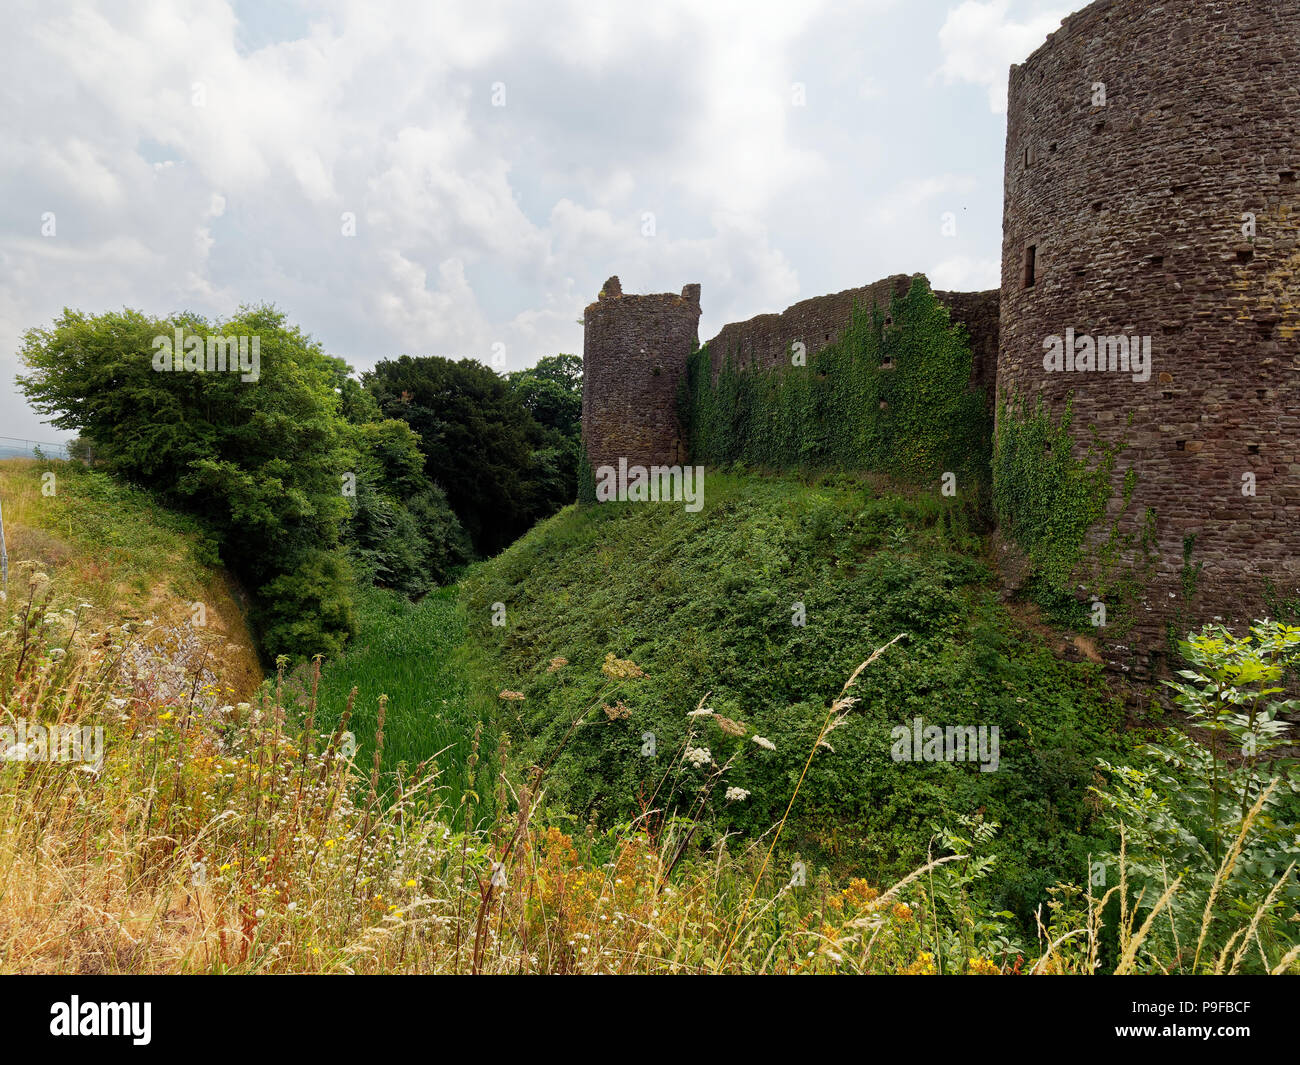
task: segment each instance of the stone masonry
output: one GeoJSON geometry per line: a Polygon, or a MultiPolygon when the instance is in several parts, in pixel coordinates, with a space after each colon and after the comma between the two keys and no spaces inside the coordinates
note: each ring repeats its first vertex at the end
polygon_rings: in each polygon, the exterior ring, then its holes
{"type": "MultiPolygon", "coordinates": [[[[755,365],[765,368],[788,363],[791,343],[803,342],[810,356],[837,338],[848,321],[854,305],[867,308],[878,307],[887,315],[892,297],[905,295],[915,277],[902,273],[862,287],[800,301],[780,314],[762,314],[746,321],[726,325],[708,345],[712,369],[715,377],[728,357],[736,360],[738,365],[755,365]]],[[[970,334],[974,359],[973,384],[979,387],[992,386],[996,373],[998,334],[999,294],[997,290],[975,293],[935,292],[936,297],[947,306],[954,322],[965,324],[970,334]]]]}
{"type": "Polygon", "coordinates": [[[676,410],[677,391],[690,351],[697,345],[700,311],[700,285],[688,283],[679,295],[624,295],[616,275],[606,282],[596,302],[586,308],[584,319],[584,367],[582,409],[583,440],[592,469],[605,465],[616,466],[621,456],[630,464],[671,465],[685,460],[676,410]]]}
{"type": "Polygon", "coordinates": [[[1300,589],[1300,156],[1300,5],[1294,0],[1217,0],[1213,3],[1152,4],[1146,0],[1102,0],[1069,18],[1025,63],[1011,68],[1007,135],[998,397],[1042,395],[1056,412],[1074,395],[1076,453],[1083,454],[1093,425],[1107,444],[1128,440],[1115,479],[1131,466],[1138,476],[1127,532],[1152,508],[1156,519],[1158,559],[1133,642],[1147,650],[1157,646],[1175,609],[1183,626],[1216,614],[1236,626],[1260,614],[1266,578],[1285,599],[1300,589]],[[1121,372],[1059,372],[1044,369],[1044,341],[1069,329],[1081,336],[1150,336],[1153,367],[1142,383],[1121,372]],[[1182,604],[1183,545],[1194,535],[1191,564],[1204,563],[1193,604],[1182,604]]]}
{"type": "MultiPolygon", "coordinates": [[[[1300,596],[1300,0],[1221,0],[1172,4],[1137,0],[1099,0],[1071,17],[1010,75],[1001,292],[935,294],[972,335],[975,386],[995,385],[998,406],[1013,396],[1043,397],[1055,413],[1073,396],[1076,454],[1083,456],[1095,429],[1104,445],[1122,443],[1112,503],[1118,507],[1123,471],[1133,469],[1138,483],[1120,530],[1136,534],[1144,515],[1154,514],[1153,574],[1127,645],[1102,643],[1112,664],[1161,649],[1170,622],[1185,628],[1216,614],[1235,626],[1263,613],[1266,585],[1284,599],[1300,596]],[[1046,369],[1045,342],[1073,337],[1151,339],[1150,379],[1135,381],[1131,372],[1046,369]],[[1191,601],[1185,601],[1184,545],[1191,545],[1192,568],[1203,562],[1191,601]]],[[[680,295],[624,296],[613,277],[586,315],[582,430],[594,466],[625,456],[630,462],[669,463],[683,459],[675,393],[699,326],[699,285],[687,285],[680,295]]],[[[855,302],[883,307],[913,279],[900,274],[864,287],[799,302],[787,310],[725,326],[709,345],[715,374],[727,356],[766,367],[785,360],[791,343],[803,340],[810,355],[839,335],[855,302]]]]}

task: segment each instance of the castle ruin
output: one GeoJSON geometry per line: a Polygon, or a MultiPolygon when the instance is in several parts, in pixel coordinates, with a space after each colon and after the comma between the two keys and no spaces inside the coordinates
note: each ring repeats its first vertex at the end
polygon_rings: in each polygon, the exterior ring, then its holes
{"type": "MultiPolygon", "coordinates": [[[[1140,597],[1132,646],[1147,654],[1162,647],[1175,601],[1186,625],[1215,616],[1235,626],[1263,613],[1272,596],[1300,601],[1300,9],[1294,0],[1216,0],[1214,4],[1151,5],[1142,0],[1100,0],[1068,18],[1027,60],[1010,71],[1000,292],[935,294],[971,337],[974,387],[987,387],[999,412],[1011,399],[1043,400],[1054,414],[1073,404],[1072,438],[1079,456],[1097,442],[1120,449],[1111,508],[1133,542],[1143,521],[1154,529],[1150,575],[1140,597]],[[1131,366],[1120,339],[1152,354],[1146,378],[1131,366]],[[1068,336],[1079,348],[1053,365],[1051,342],[1068,336]],[[1131,468],[1137,479],[1121,515],[1121,480],[1131,468]]],[[[688,284],[680,296],[623,296],[614,277],[586,312],[584,346],[583,438],[593,467],[623,456],[645,464],[686,460],[676,409],[677,384],[697,339],[700,287],[688,284]]],[[[884,307],[912,281],[903,274],[724,327],[708,346],[714,373],[729,356],[753,366],[776,366],[800,340],[811,354],[839,336],[854,305],[884,307]]]]}

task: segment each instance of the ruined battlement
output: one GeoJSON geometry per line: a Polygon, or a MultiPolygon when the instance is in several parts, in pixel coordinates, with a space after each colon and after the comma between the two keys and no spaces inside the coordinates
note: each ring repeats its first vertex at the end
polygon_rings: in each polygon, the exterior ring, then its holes
{"type": "MultiPolygon", "coordinates": [[[[583,418],[584,442],[592,468],[615,464],[619,456],[639,465],[669,464],[686,461],[677,412],[677,389],[691,351],[696,347],[700,309],[700,284],[687,284],[680,294],[626,295],[617,276],[609,278],[585,313],[583,418]]],[[[760,315],[743,322],[727,324],[707,345],[715,378],[728,358],[740,366],[764,369],[788,364],[792,344],[802,343],[810,356],[837,339],[849,321],[854,307],[879,308],[887,314],[893,298],[904,296],[918,275],[898,274],[869,285],[798,302],[783,312],[760,315]]],[[[996,369],[998,329],[998,290],[974,293],[936,292],[936,297],[947,306],[954,322],[967,326],[974,357],[971,387],[985,389],[991,407],[996,369]]]]}
{"type": "MultiPolygon", "coordinates": [[[[1071,405],[1075,457],[1087,462],[1101,448],[1117,452],[1110,514],[1088,534],[1094,554],[1119,532],[1125,562],[1144,569],[1128,651],[1163,648],[1170,626],[1184,630],[1215,615],[1234,627],[1263,614],[1272,597],[1300,602],[1300,79],[1300,13],[1295,0],[1217,0],[1212,4],[1153,5],[1144,0],[1099,0],[1068,18],[1025,62],[1010,69],[1005,171],[1001,286],[996,292],[934,294],[968,330],[974,357],[972,380],[1002,407],[1014,399],[1041,400],[1054,417],[1071,405]],[[1117,358],[1121,340],[1126,364],[1131,345],[1151,356],[1140,372],[1096,364],[1104,348],[1117,358]],[[1055,363],[1044,356],[1066,337],[1080,347],[1055,363]]],[[[676,411],[677,385],[697,337],[700,288],[689,284],[680,295],[625,296],[613,277],[586,316],[583,435],[592,463],[620,454],[644,463],[684,460],[676,411]]],[[[785,362],[796,341],[812,355],[840,335],[855,304],[886,309],[913,279],[902,274],[723,327],[707,346],[715,378],[729,358],[741,366],[772,367],[785,362]]]]}
{"type": "Polygon", "coordinates": [[[607,280],[596,301],[587,307],[584,316],[584,366],[582,412],[583,442],[591,466],[616,465],[620,456],[644,465],[670,465],[684,460],[676,409],[677,389],[691,351],[697,346],[700,311],[700,284],[685,284],[680,294],[624,295],[617,275],[607,280]]]}
{"type": "MultiPolygon", "coordinates": [[[[892,298],[905,296],[915,278],[925,275],[898,274],[864,286],[801,301],[782,312],[759,315],[743,322],[727,324],[708,344],[711,364],[715,377],[728,358],[739,364],[767,368],[788,363],[791,344],[802,342],[810,356],[837,338],[849,320],[853,307],[879,307],[887,314],[892,298]]],[[[953,322],[967,326],[974,358],[973,387],[986,388],[991,400],[996,368],[999,321],[999,291],[991,290],[979,293],[935,292],[936,298],[948,308],[953,322]]]]}

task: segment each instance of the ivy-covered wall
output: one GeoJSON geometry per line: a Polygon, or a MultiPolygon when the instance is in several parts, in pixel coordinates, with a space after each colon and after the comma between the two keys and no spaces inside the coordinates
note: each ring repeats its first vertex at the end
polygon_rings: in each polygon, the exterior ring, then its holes
{"type": "Polygon", "coordinates": [[[992,422],[989,397],[972,383],[974,362],[967,328],[956,323],[921,276],[886,306],[855,306],[843,331],[822,349],[802,355],[792,347],[789,358],[776,367],[743,362],[731,353],[711,353],[707,345],[692,354],[679,391],[679,416],[692,462],[713,466],[739,462],[767,468],[828,468],[873,470],[913,482],[938,481],[944,473],[955,473],[958,491],[968,483],[989,484],[992,422]]]}
{"type": "Polygon", "coordinates": [[[1137,538],[1122,533],[1119,519],[1129,511],[1137,481],[1136,471],[1130,466],[1117,476],[1118,457],[1125,448],[1124,439],[1104,441],[1093,426],[1087,426],[1088,444],[1079,446],[1083,431],[1075,428],[1072,399],[1067,398],[1061,410],[1053,412],[1039,395],[1031,405],[1021,394],[1000,397],[993,462],[993,505],[1001,533],[1023,551],[1030,565],[1028,591],[1059,623],[1086,627],[1092,614],[1098,627],[1116,628],[1131,620],[1134,595],[1142,583],[1141,562],[1148,552],[1154,514],[1148,514],[1137,538]],[[1092,602],[1102,603],[1106,612],[1094,616],[1092,602]]]}

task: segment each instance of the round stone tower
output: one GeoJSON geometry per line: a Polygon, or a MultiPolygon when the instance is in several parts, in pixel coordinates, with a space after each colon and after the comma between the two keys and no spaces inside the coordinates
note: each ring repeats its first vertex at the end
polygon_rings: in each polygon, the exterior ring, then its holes
{"type": "Polygon", "coordinates": [[[618,277],[609,278],[596,301],[585,309],[584,327],[582,424],[584,445],[592,467],[617,466],[621,457],[630,465],[672,465],[685,461],[677,413],[677,391],[690,353],[697,344],[700,313],[700,285],[688,283],[679,294],[623,295],[618,277]]]}
{"type": "Polygon", "coordinates": [[[1270,584],[1280,600],[1300,599],[1300,33],[1297,0],[1217,0],[1213,3],[1152,4],[1147,0],[1101,0],[1073,16],[1010,75],[997,396],[1043,397],[1055,414],[1073,393],[1075,454],[1083,455],[1093,426],[1105,444],[1126,440],[1115,475],[1114,505],[1127,467],[1138,479],[1122,528],[1134,533],[1149,510],[1154,513],[1156,555],[1152,578],[1137,606],[1133,646],[1151,651],[1162,642],[1169,622],[1187,627],[1213,613],[1234,624],[1266,613],[1270,584]]]}

